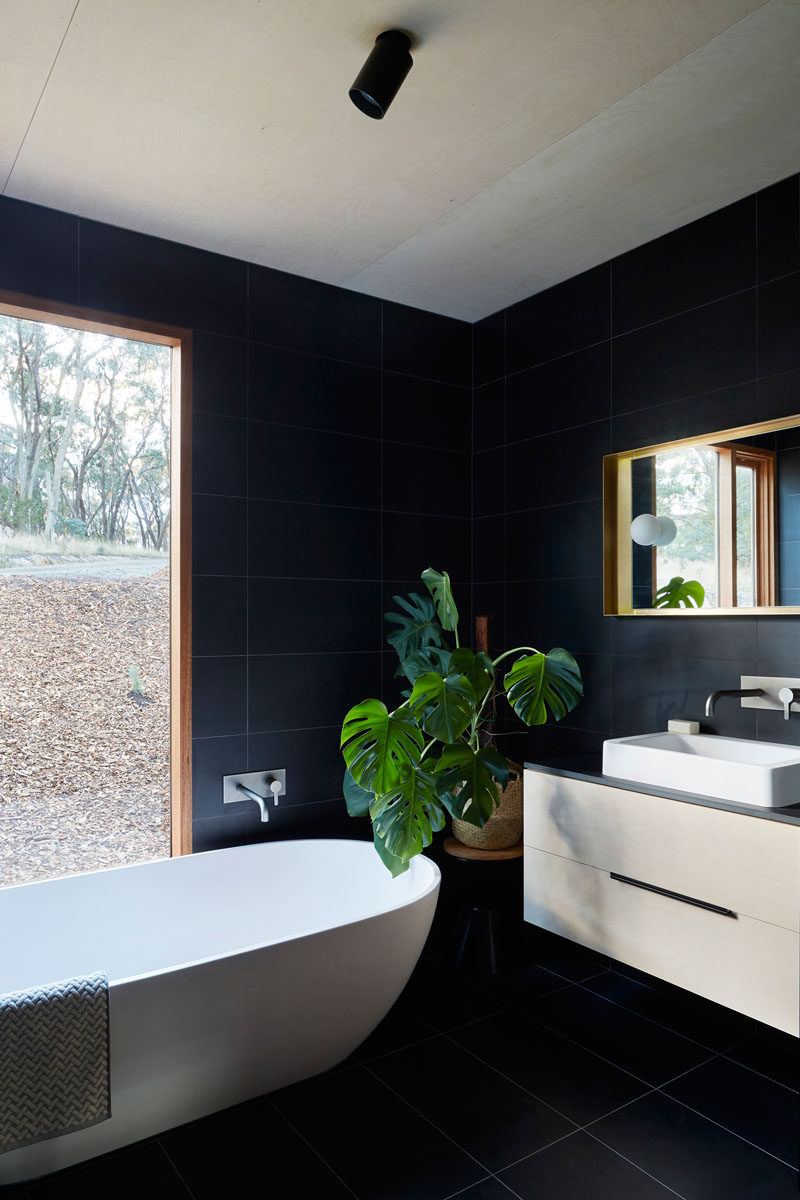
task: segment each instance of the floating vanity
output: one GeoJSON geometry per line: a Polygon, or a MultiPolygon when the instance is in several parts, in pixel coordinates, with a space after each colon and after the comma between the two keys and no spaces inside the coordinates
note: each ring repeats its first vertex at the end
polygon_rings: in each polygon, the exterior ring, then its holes
{"type": "Polygon", "coordinates": [[[586,772],[529,764],[525,771],[524,830],[524,916],[527,921],[791,1034],[800,1035],[800,807],[759,808],[586,772]]]}

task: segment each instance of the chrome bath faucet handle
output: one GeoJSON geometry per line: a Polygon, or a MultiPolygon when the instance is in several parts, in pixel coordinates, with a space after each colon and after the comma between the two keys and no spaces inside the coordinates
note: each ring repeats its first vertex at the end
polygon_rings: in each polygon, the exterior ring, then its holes
{"type": "Polygon", "coordinates": [[[793,703],[800,703],[800,688],[790,687],[787,686],[780,689],[778,694],[778,698],[783,705],[784,715],[784,720],[790,720],[791,714],[791,707],[793,703]]]}

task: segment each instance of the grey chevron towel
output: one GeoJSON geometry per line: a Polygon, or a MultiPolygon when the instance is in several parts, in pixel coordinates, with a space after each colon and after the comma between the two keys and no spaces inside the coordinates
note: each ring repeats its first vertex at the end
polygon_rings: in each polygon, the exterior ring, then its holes
{"type": "Polygon", "coordinates": [[[92,1125],[110,1118],[110,1090],[108,1020],[108,983],[105,975],[98,973],[0,996],[0,1153],[92,1125]]]}

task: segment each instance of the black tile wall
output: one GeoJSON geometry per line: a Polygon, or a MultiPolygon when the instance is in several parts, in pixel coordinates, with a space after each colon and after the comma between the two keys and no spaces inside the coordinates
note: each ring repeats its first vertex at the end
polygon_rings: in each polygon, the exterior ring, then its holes
{"type": "Polygon", "coordinates": [[[759,192],[757,196],[758,244],[758,280],[762,283],[800,269],[800,177],[793,176],[759,192]]]}
{"type": "Polygon", "coordinates": [[[381,365],[381,302],[364,295],[267,268],[250,266],[248,270],[249,284],[249,310],[248,333],[251,340],[282,348],[306,352],[337,360],[344,360],[377,367],[381,365]]]}
{"type": "MultiPolygon", "coordinates": [[[[608,453],[800,412],[800,176],[793,177],[479,322],[474,328],[474,600],[477,610],[492,614],[494,636],[501,645],[564,645],[576,654],[586,678],[586,699],[563,723],[534,730],[516,739],[515,749],[531,758],[596,754],[604,738],[664,728],[669,717],[692,716],[714,731],[798,743],[800,727],[722,701],[713,720],[704,718],[704,698],[715,688],[736,687],[743,673],[791,673],[790,664],[800,664],[800,623],[791,616],[704,620],[617,618],[602,616],[602,456],[608,453]],[[506,493],[491,482],[507,463],[506,493]]],[[[792,498],[782,507],[783,545],[800,537],[800,505],[792,498]]],[[[800,604],[800,577],[787,576],[781,600],[800,604]]]]}
{"type": "MultiPolygon", "coordinates": [[[[191,328],[194,335],[193,506],[196,846],[203,849],[262,835],[253,812],[221,812],[219,776],[291,754],[298,785],[281,811],[281,824],[298,836],[337,827],[341,816],[335,729],[345,706],[372,693],[400,694],[384,639],[383,611],[392,592],[410,590],[428,564],[447,569],[458,584],[466,624],[476,611],[490,614],[492,644],[565,645],[578,655],[594,694],[561,726],[538,729],[528,740],[532,753],[595,753],[604,736],[698,709],[710,688],[735,683],[742,671],[800,661],[800,643],[793,618],[698,622],[602,617],[601,461],[614,450],[800,411],[800,179],[793,177],[473,325],[199,250],[4,198],[0,202],[0,287],[191,328]]],[[[800,733],[721,704],[714,728],[798,740],[800,733]]],[[[787,508],[783,541],[795,538],[787,508]]]]}
{"type": "Polygon", "coordinates": [[[246,332],[248,266],[243,262],[176,243],[81,218],[79,226],[79,303],[94,309],[241,338],[246,332]]]}
{"type": "Polygon", "coordinates": [[[71,215],[4,197],[0,227],[0,262],[2,266],[2,286],[4,290],[55,299],[70,303],[78,303],[78,265],[79,219],[71,215]]]}
{"type": "Polygon", "coordinates": [[[611,331],[611,264],[605,264],[506,309],[506,368],[510,374],[581,349],[609,338],[611,331]]]}
{"type": "Polygon", "coordinates": [[[222,774],[286,765],[290,774],[286,798],[269,827],[271,836],[364,836],[366,829],[344,817],[337,727],[349,706],[381,691],[386,642],[383,618],[385,581],[412,580],[430,564],[448,570],[464,589],[469,613],[471,569],[470,494],[472,331],[468,324],[164,240],[4,198],[0,200],[0,288],[193,330],[193,619],[194,847],[203,851],[263,836],[254,805],[221,807],[222,774]]]}
{"type": "Polygon", "coordinates": [[[648,243],[614,260],[612,265],[613,333],[618,334],[683,312],[753,286],[757,281],[756,197],[752,196],[648,243]]]}
{"type": "Polygon", "coordinates": [[[386,369],[437,381],[469,387],[472,383],[472,367],[471,360],[472,332],[468,324],[387,301],[383,306],[383,365],[386,369]]]}

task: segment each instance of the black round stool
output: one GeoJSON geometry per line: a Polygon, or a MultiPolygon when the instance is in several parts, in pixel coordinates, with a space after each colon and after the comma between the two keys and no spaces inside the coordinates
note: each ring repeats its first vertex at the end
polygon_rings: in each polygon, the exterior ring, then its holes
{"type": "Polygon", "coordinates": [[[452,836],[444,840],[443,850],[460,864],[452,876],[457,891],[450,955],[452,965],[487,974],[496,974],[513,955],[521,922],[521,874],[523,847],[521,842],[507,848],[496,850],[484,850],[466,846],[452,836]]]}

